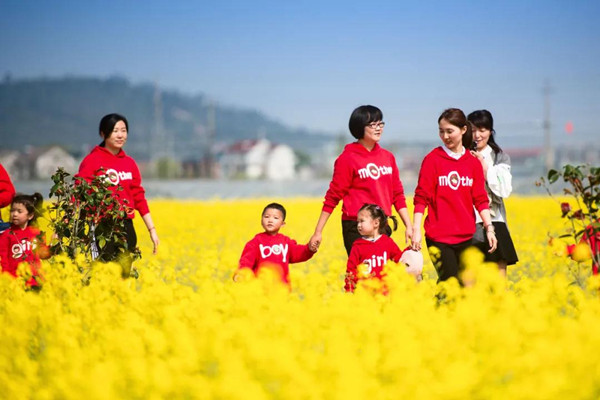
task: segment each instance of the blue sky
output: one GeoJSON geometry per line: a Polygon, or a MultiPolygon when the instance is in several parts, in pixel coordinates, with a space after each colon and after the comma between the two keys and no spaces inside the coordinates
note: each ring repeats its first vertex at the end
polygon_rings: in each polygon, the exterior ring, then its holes
{"type": "Polygon", "coordinates": [[[396,140],[437,140],[437,116],[447,107],[459,107],[467,112],[485,107],[494,114],[499,142],[517,139],[541,143],[543,110],[542,88],[546,79],[552,86],[551,106],[554,141],[599,139],[595,117],[600,114],[600,1],[455,1],[451,2],[263,1],[112,1],[50,2],[1,0],[0,73],[10,72],[14,78],[57,77],[68,75],[104,77],[119,75],[136,82],[157,81],[161,86],[191,94],[202,93],[222,104],[254,109],[292,126],[323,130],[332,133],[347,132],[347,121],[352,109],[361,104],[373,104],[384,110],[387,137],[396,140]],[[571,138],[564,135],[565,122],[572,121],[575,129],[571,138]]]}

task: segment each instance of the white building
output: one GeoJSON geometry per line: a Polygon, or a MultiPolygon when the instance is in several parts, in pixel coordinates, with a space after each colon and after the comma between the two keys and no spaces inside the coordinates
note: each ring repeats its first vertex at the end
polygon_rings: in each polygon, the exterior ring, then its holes
{"type": "Polygon", "coordinates": [[[228,178],[242,178],[276,180],[281,180],[292,179],[296,177],[295,165],[296,159],[293,149],[289,146],[282,144],[274,144],[265,139],[260,139],[256,140],[244,140],[233,144],[226,148],[220,158],[220,167],[223,177],[228,178]]]}

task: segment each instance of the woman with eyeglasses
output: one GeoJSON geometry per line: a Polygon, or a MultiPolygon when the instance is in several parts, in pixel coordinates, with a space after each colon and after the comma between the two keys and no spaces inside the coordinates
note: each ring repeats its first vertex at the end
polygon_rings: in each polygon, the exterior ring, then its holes
{"type": "MultiPolygon", "coordinates": [[[[354,241],[361,237],[357,227],[357,213],[364,204],[375,204],[381,207],[386,215],[392,215],[392,205],[396,209],[406,228],[405,237],[406,242],[412,239],[412,225],[406,204],[403,187],[399,176],[399,172],[394,155],[390,152],[382,148],[379,144],[384,128],[383,115],[380,109],[371,105],[364,105],[355,109],[350,116],[349,125],[350,132],[356,141],[346,145],[343,151],[335,161],[333,174],[315,230],[310,240],[310,246],[319,246],[322,239],[322,232],[331,214],[340,201],[342,201],[342,229],[345,248],[349,256],[354,241]]],[[[386,233],[389,237],[392,230],[388,228],[386,233]]]]}

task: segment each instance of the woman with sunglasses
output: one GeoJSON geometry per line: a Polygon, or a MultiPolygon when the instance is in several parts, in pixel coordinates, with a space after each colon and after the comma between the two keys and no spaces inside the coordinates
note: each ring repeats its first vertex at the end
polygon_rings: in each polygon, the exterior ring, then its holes
{"type": "MultiPolygon", "coordinates": [[[[346,145],[343,151],[335,161],[333,174],[315,230],[310,240],[311,247],[320,245],[322,238],[322,232],[331,214],[340,201],[342,201],[342,228],[344,245],[349,255],[354,241],[361,237],[357,227],[357,213],[364,204],[375,204],[381,207],[386,215],[392,216],[392,206],[394,206],[406,228],[405,237],[406,242],[412,239],[412,225],[407,208],[404,192],[395,158],[392,153],[382,148],[379,144],[384,128],[383,115],[380,109],[371,105],[364,105],[355,109],[350,116],[349,125],[350,132],[356,141],[346,145]]],[[[386,235],[391,236],[391,229],[387,230],[386,235]]]]}

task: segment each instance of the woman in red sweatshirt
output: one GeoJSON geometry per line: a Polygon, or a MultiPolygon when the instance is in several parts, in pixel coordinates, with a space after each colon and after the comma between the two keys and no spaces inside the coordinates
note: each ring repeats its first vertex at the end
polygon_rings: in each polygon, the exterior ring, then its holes
{"type": "MultiPolygon", "coordinates": [[[[127,239],[128,249],[134,249],[137,244],[137,237],[132,220],[135,215],[135,209],[139,212],[148,230],[154,246],[153,253],[156,254],[159,243],[159,239],[149,209],[145,195],[145,191],[141,184],[142,179],[136,162],[124,152],[123,148],[127,140],[128,132],[128,122],[124,116],[117,114],[108,114],[100,120],[99,133],[103,140],[101,144],[95,147],[81,162],[77,176],[84,178],[89,182],[99,175],[106,175],[107,179],[111,184],[115,196],[127,213],[125,224],[127,239]]],[[[100,258],[104,261],[114,261],[118,256],[118,249],[109,243],[104,248],[100,258]]]]}
{"type": "MultiPolygon", "coordinates": [[[[405,238],[407,242],[412,238],[412,226],[406,204],[403,187],[399,176],[399,172],[394,155],[390,152],[380,147],[379,142],[384,129],[383,114],[379,108],[369,105],[364,105],[355,109],[351,115],[349,122],[349,129],[352,135],[357,141],[346,145],[342,153],[335,161],[333,174],[315,230],[310,240],[311,246],[319,246],[322,239],[322,232],[331,214],[340,201],[343,201],[342,210],[342,225],[344,245],[349,256],[353,242],[361,237],[357,227],[357,215],[360,208],[366,203],[375,204],[381,207],[386,215],[392,215],[392,205],[396,209],[406,227],[405,238]]],[[[391,236],[391,229],[387,229],[386,234],[391,236]]]]}
{"type": "Polygon", "coordinates": [[[482,165],[468,150],[473,140],[470,124],[462,111],[453,107],[444,111],[438,119],[439,135],[444,145],[434,149],[423,159],[414,198],[413,250],[421,250],[421,224],[424,211],[428,207],[428,214],[424,225],[426,241],[430,256],[438,273],[439,281],[445,281],[453,276],[460,281],[460,254],[472,244],[472,239],[475,232],[475,216],[473,206],[480,215],[484,225],[491,252],[495,251],[497,244],[494,228],[492,224],[482,165]]]}

